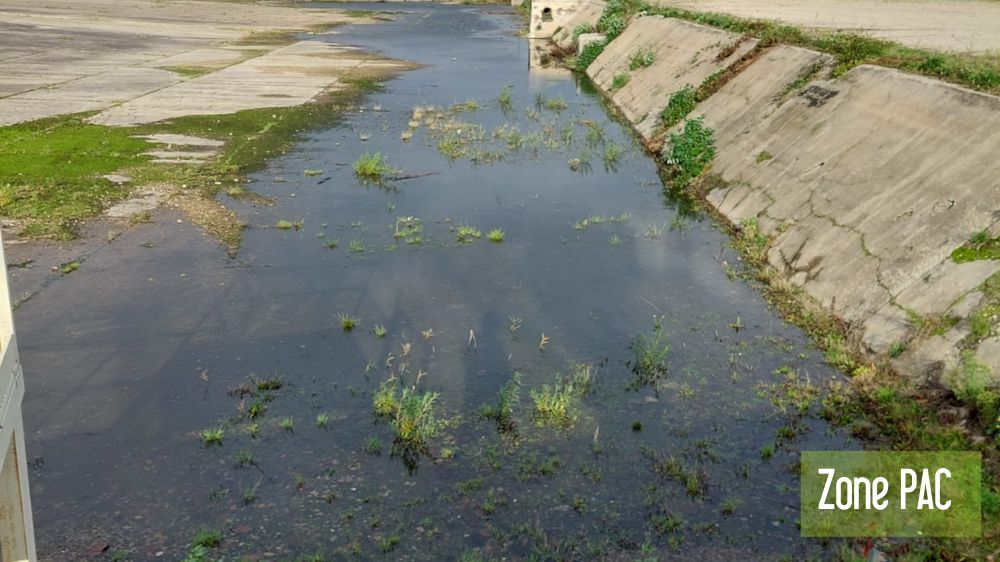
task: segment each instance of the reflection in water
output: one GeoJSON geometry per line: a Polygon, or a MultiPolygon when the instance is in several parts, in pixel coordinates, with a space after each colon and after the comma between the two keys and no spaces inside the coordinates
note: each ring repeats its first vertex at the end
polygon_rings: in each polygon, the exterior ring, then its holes
{"type": "Polygon", "coordinates": [[[819,383],[835,375],[821,363],[800,332],[777,319],[753,288],[729,277],[715,258],[726,239],[704,217],[680,215],[675,201],[665,201],[655,167],[587,89],[559,71],[534,67],[535,47],[514,36],[516,19],[495,8],[406,4],[392,24],[342,27],[328,39],[423,63],[426,67],[395,79],[337,127],[312,133],[300,146],[253,177],[253,189],[279,202],[273,208],[226,200],[251,223],[239,259],[230,260],[186,224],[164,239],[143,239],[162,231],[135,229],[75,274],[18,310],[26,364],[47,377],[31,386],[25,404],[32,454],[46,459],[32,474],[40,545],[47,560],[80,560],[96,538],[134,553],[133,559],[182,559],[196,528],[222,529],[225,559],[309,556],[442,560],[474,551],[487,558],[635,559],[642,548],[687,559],[800,557],[815,546],[797,537],[796,451],[850,445],[808,414],[775,413],[776,384],[819,383]],[[393,444],[407,416],[373,413],[373,396],[387,379],[403,388],[441,394],[432,411],[440,429],[417,454],[393,444]],[[629,390],[637,336],[650,330],[656,316],[669,349],[660,387],[629,390]],[[376,151],[409,178],[382,189],[358,183],[350,166],[360,155],[376,151]],[[563,428],[540,425],[534,411],[546,392],[572,406],[563,428]],[[490,414],[516,373],[521,375],[504,424],[490,414]],[[401,216],[419,218],[420,240],[397,238],[401,216]],[[440,108],[447,118],[411,124],[416,106],[440,108]],[[201,445],[199,431],[222,428],[222,445],[201,445]],[[585,388],[571,375],[587,364],[596,378],[585,388]],[[338,314],[360,318],[354,330],[343,330],[338,314]],[[281,380],[280,389],[251,384],[264,378],[281,380]],[[460,243],[459,225],[480,230],[460,243]],[[504,84],[512,84],[509,105],[499,101],[504,84]],[[279,221],[302,224],[300,229],[272,229],[279,221]],[[486,240],[492,229],[504,230],[502,242],[486,240]]]}

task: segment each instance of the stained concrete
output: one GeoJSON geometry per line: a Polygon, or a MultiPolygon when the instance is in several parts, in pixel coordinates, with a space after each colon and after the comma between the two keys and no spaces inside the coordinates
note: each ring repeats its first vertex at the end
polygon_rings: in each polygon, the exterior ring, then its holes
{"type": "Polygon", "coordinates": [[[587,73],[600,88],[608,92],[611,100],[645,139],[651,139],[660,123],[659,114],[666,107],[670,94],[687,86],[696,87],[711,75],[728,67],[757,45],[757,41],[724,31],[684,21],[656,16],[635,18],[622,34],[614,40],[588,68],[587,73]],[[628,67],[630,56],[641,51],[650,51],[656,54],[655,62],[651,66],[630,71],[628,67]],[[625,86],[612,92],[612,84],[618,74],[629,74],[629,81],[625,86]]]}
{"type": "MultiPolygon", "coordinates": [[[[706,196],[719,213],[736,225],[752,218],[774,241],[767,258],[784,276],[856,329],[866,350],[884,355],[897,343],[916,338],[894,364],[917,379],[933,383],[958,364],[970,330],[968,318],[980,303],[982,282],[1000,270],[1000,260],[955,264],[950,255],[976,231],[1000,232],[1000,98],[938,81],[876,66],[861,66],[830,80],[831,57],[805,49],[779,45],[754,52],[755,42],[712,28],[660,17],[638,17],[590,66],[587,72],[646,140],[667,135],[657,119],[671,93],[687,85],[695,87],[714,72],[727,71],[727,82],[692,112],[716,132],[717,154],[709,172],[725,182],[706,196]],[[959,322],[945,334],[934,337],[922,332],[919,318],[954,316],[959,322]],[[628,71],[628,58],[641,49],[656,53],[656,61],[650,68],[628,71]],[[630,74],[629,82],[615,92],[611,84],[619,74],[630,74]]],[[[976,349],[979,360],[990,366],[1000,364],[1000,345],[990,338],[976,349]]]]}
{"type": "Polygon", "coordinates": [[[729,14],[741,17],[772,20],[825,31],[848,31],[894,41],[913,47],[956,52],[975,52],[980,53],[1000,51],[1000,3],[992,0],[759,0],[751,2],[743,0],[652,0],[657,5],[729,14]]]}
{"type": "Polygon", "coordinates": [[[8,0],[0,8],[0,126],[68,113],[109,110],[94,121],[122,125],[148,122],[177,115],[210,112],[224,113],[254,107],[274,107],[301,104],[335,83],[344,70],[366,63],[367,57],[345,57],[343,48],[297,44],[284,47],[273,34],[360,21],[337,11],[219,2],[177,0],[172,2],[97,0],[37,2],[30,0],[8,0]],[[192,79],[189,74],[174,72],[169,69],[197,69],[209,73],[192,79]],[[182,96],[199,96],[185,103],[182,96]]]}

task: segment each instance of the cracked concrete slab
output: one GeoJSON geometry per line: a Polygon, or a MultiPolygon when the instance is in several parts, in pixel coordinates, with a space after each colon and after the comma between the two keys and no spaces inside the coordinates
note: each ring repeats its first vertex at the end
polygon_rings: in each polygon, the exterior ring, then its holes
{"type": "MultiPolygon", "coordinates": [[[[274,40],[274,33],[305,31],[326,25],[363,21],[333,10],[189,0],[167,2],[136,0],[126,3],[113,0],[56,0],[42,4],[29,0],[9,0],[0,5],[0,108],[0,126],[64,114],[109,109],[178,85],[177,95],[198,95],[219,98],[205,105],[218,112],[255,107],[285,106],[301,103],[335,81],[337,66],[312,56],[308,47],[287,48],[274,40]],[[262,60],[212,80],[209,74],[193,79],[167,69],[190,67],[225,70],[263,54],[262,60]],[[274,91],[276,75],[284,75],[291,93],[274,91]],[[247,37],[257,38],[244,45],[240,42],[247,37]],[[235,101],[242,96],[249,100],[242,104],[235,101]],[[317,77],[302,78],[311,72],[317,77]]],[[[105,119],[125,123],[148,122],[130,108],[105,119]]],[[[147,102],[166,116],[175,113],[164,108],[163,96],[147,102]]]]}

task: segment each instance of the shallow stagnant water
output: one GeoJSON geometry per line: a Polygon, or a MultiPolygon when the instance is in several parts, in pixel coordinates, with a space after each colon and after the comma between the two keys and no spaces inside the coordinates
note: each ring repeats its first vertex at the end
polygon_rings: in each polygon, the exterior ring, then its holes
{"type": "Polygon", "coordinates": [[[639,559],[643,543],[658,559],[798,559],[823,548],[798,537],[797,451],[853,447],[821,421],[776,410],[768,386],[783,382],[790,369],[816,384],[835,376],[799,330],[781,321],[752,286],[727,274],[725,262],[738,262],[721,230],[705,217],[682,215],[664,195],[655,167],[591,92],[564,73],[528,70],[528,44],[516,36],[520,20],[504,8],[394,4],[395,22],[344,28],[325,38],[427,65],[397,77],[331,130],[315,132],[294,151],[253,176],[253,190],[278,202],[271,208],[229,201],[252,224],[239,257],[232,261],[195,229],[164,212],[158,229],[136,229],[19,309],[17,319],[29,386],[25,407],[39,548],[43,560],[85,559],[100,549],[129,551],[132,560],[181,559],[198,528],[220,529],[225,539],[213,558],[288,559],[318,553],[334,558],[445,560],[476,552],[486,559],[639,559]],[[438,416],[451,422],[415,460],[392,454],[393,429],[373,415],[372,394],[391,373],[411,385],[420,371],[419,389],[439,392],[438,416]],[[593,389],[579,400],[579,417],[570,429],[558,430],[533,424],[531,392],[571,371],[573,363],[591,364],[599,372],[593,389]],[[468,139],[468,125],[483,127],[481,146],[503,156],[497,162],[479,163],[444,157],[437,144],[447,136],[422,124],[403,142],[415,106],[434,106],[463,124],[448,134],[468,139]],[[669,372],[659,387],[631,389],[630,346],[638,334],[650,334],[657,316],[670,347],[669,372]],[[477,416],[516,371],[523,377],[513,433],[477,416]],[[357,181],[350,166],[361,153],[378,151],[411,178],[374,186],[357,181]],[[280,377],[284,384],[254,423],[240,415],[254,399],[228,392],[253,377],[280,377]],[[398,217],[418,217],[424,227],[419,245],[394,238],[398,217]],[[506,123],[527,137],[517,151],[493,136],[506,123]],[[197,432],[228,424],[222,446],[202,447],[197,432]],[[485,236],[462,245],[453,230],[460,224],[476,226],[485,236]],[[340,312],[361,318],[358,328],[347,334],[338,325],[340,312]],[[495,101],[505,83],[514,97],[506,112],[495,101]],[[503,243],[487,242],[485,232],[503,228],[503,243]],[[616,218],[599,224],[577,224],[590,215],[616,218]],[[603,156],[614,145],[625,149],[616,162],[603,156]],[[366,450],[371,437],[382,441],[381,455],[366,450]],[[301,229],[271,228],[281,220],[301,223],[301,229]],[[777,441],[775,456],[762,459],[762,447],[777,441]],[[240,451],[252,453],[253,463],[238,466],[240,451]],[[479,109],[447,109],[473,99],[479,109]],[[278,426],[283,418],[294,419],[293,432],[278,426]],[[781,427],[794,427],[795,436],[777,437],[781,427]],[[318,414],[330,416],[326,428],[315,426],[318,414]],[[371,333],[377,323],[388,331],[383,339],[371,333]]]}

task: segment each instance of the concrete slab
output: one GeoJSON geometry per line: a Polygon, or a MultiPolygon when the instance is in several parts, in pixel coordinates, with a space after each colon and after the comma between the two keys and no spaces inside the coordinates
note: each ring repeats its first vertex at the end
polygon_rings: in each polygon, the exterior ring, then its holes
{"type": "Polygon", "coordinates": [[[747,18],[775,20],[809,28],[833,31],[850,31],[890,40],[914,47],[959,52],[1000,52],[1000,3],[988,0],[761,0],[750,2],[743,0],[652,0],[659,5],[730,14],[747,18]]]}
{"type": "Polygon", "coordinates": [[[648,16],[634,19],[624,32],[607,46],[603,52],[587,69],[587,73],[599,87],[609,92],[611,99],[644,138],[651,140],[660,124],[659,113],[665,108],[672,93],[686,86],[696,87],[712,74],[727,68],[754,47],[758,42],[725,31],[684,21],[656,16],[648,16]],[[628,59],[638,51],[651,51],[657,54],[654,64],[629,72],[628,59]],[[624,73],[629,75],[628,84],[612,92],[612,84],[616,76],[624,73]]]}

